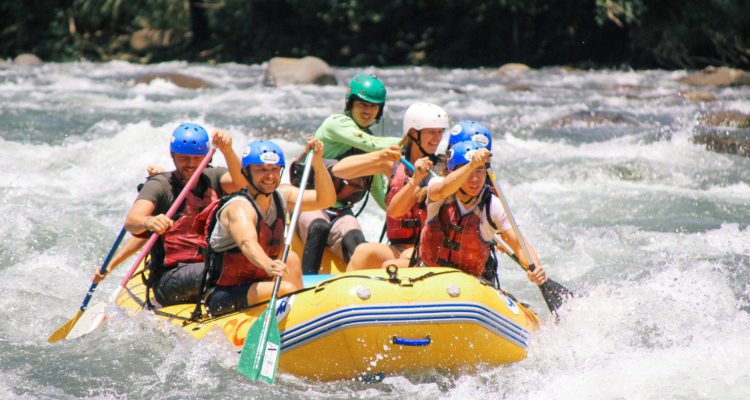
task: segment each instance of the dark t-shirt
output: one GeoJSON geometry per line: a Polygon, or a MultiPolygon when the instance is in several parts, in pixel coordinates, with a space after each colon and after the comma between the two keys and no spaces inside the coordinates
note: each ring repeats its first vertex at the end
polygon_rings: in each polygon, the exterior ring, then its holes
{"type": "MultiPolygon", "coordinates": [[[[165,214],[183,188],[173,176],[174,171],[157,174],[148,178],[139,193],[136,200],[146,200],[151,202],[156,206],[153,215],[165,214]]],[[[212,167],[210,166],[205,169],[192,192],[201,198],[207,187],[212,188],[221,197],[227,194],[221,189],[220,179],[228,170],[223,167],[212,167]]]]}

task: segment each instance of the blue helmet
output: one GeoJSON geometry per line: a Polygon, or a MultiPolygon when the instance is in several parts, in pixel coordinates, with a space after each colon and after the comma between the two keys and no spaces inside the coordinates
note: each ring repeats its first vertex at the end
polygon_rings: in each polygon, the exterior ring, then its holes
{"type": "Polygon", "coordinates": [[[448,159],[447,164],[448,170],[452,171],[462,165],[470,162],[475,150],[478,150],[484,148],[481,144],[471,141],[463,141],[455,144],[448,150],[448,159]]]}
{"type": "Polygon", "coordinates": [[[173,130],[170,147],[170,151],[177,154],[197,156],[205,156],[209,151],[208,147],[209,137],[207,131],[200,125],[192,123],[183,123],[173,130]]]}
{"type": "Polygon", "coordinates": [[[285,161],[283,152],[279,146],[271,141],[263,140],[256,140],[249,143],[247,147],[243,150],[242,157],[242,167],[244,168],[253,165],[262,165],[266,164],[271,165],[280,165],[281,167],[285,167],[285,161]]]}
{"type": "Polygon", "coordinates": [[[473,141],[481,145],[491,151],[492,144],[492,140],[490,132],[487,127],[478,122],[470,120],[462,120],[451,128],[451,134],[449,138],[449,148],[457,143],[465,141],[473,141]]]}

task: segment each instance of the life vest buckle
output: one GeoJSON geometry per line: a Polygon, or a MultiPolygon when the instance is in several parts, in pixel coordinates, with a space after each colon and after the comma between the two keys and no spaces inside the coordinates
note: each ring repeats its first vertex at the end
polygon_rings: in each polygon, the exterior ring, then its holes
{"type": "Polygon", "coordinates": [[[459,233],[463,233],[464,229],[464,227],[453,223],[450,223],[452,229],[455,231],[459,233]]]}
{"type": "Polygon", "coordinates": [[[454,251],[458,251],[460,248],[460,244],[457,242],[451,241],[447,239],[446,239],[443,244],[444,247],[450,250],[454,251]]]}
{"type": "Polygon", "coordinates": [[[419,219],[413,218],[409,218],[411,219],[403,219],[401,222],[401,227],[408,228],[421,228],[421,222],[419,219]]]}

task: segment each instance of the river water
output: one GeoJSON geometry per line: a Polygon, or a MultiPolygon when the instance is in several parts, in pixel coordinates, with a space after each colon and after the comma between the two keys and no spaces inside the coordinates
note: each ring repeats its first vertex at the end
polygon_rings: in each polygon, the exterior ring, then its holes
{"type": "MultiPolygon", "coordinates": [[[[196,65],[176,62],[145,66],[116,62],[104,64],[76,63],[0,67],[0,394],[0,398],[202,398],[605,399],[750,399],[750,211],[750,159],[711,152],[691,141],[700,115],[717,109],[750,113],[750,88],[711,89],[718,100],[704,104],[685,100],[678,94],[687,88],[675,82],[685,71],[572,71],[550,68],[497,77],[488,70],[443,70],[424,68],[374,69],[388,86],[387,111],[377,134],[398,135],[404,109],[417,100],[442,104],[453,120],[475,119],[489,125],[494,137],[493,166],[524,233],[536,247],[550,276],[579,294],[565,305],[559,324],[550,317],[539,294],[520,269],[504,259],[500,268],[502,285],[538,311],[546,323],[531,340],[527,360],[454,379],[436,374],[388,377],[381,383],[339,382],[321,384],[282,375],[273,386],[248,381],[234,371],[238,356],[219,337],[199,341],[145,314],[132,319],[114,309],[105,328],[80,339],[47,344],[46,336],[76,313],[94,270],[111,246],[148,164],[172,165],[167,151],[170,131],[183,120],[232,132],[236,150],[253,138],[274,138],[286,150],[288,159],[301,152],[302,142],[328,114],[342,110],[345,85],[262,87],[263,65],[196,65]],[[155,72],[180,72],[204,78],[217,87],[190,91],[161,80],[134,86],[133,77],[155,72]],[[595,121],[580,117],[594,111],[595,121]]],[[[367,238],[377,240],[384,215],[371,203],[363,215],[367,238]]],[[[122,267],[100,285],[92,304],[107,298],[127,269],[122,267]]],[[[341,83],[359,70],[335,69],[341,83]]]]}

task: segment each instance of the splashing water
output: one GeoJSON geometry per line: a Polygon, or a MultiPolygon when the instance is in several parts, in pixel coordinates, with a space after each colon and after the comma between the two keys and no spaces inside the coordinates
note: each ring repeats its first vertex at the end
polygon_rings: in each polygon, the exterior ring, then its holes
{"type": "MultiPolygon", "coordinates": [[[[691,141],[700,114],[715,110],[750,112],[750,88],[714,89],[715,103],[692,103],[680,97],[679,71],[566,71],[550,68],[500,78],[487,70],[442,70],[426,68],[391,68],[376,71],[389,87],[385,121],[373,130],[379,134],[398,135],[404,110],[416,100],[443,105],[453,120],[475,119],[489,126],[493,134],[494,168],[525,234],[538,250],[549,275],[580,294],[563,307],[561,321],[555,325],[550,317],[531,341],[528,360],[456,378],[433,374],[387,377],[382,383],[348,382],[317,383],[282,375],[275,387],[249,382],[233,372],[238,355],[216,335],[200,342],[144,313],[132,318],[112,309],[106,328],[77,340],[47,345],[46,336],[76,312],[93,273],[114,239],[149,163],[169,167],[168,134],[180,122],[193,121],[232,132],[235,150],[256,137],[277,139],[290,158],[302,151],[302,143],[328,114],[342,111],[345,87],[308,85],[273,88],[261,86],[264,65],[196,65],[177,62],[146,66],[116,62],[51,64],[35,67],[7,66],[0,68],[0,236],[0,308],[4,322],[0,327],[0,398],[317,398],[674,399],[750,399],[750,315],[750,159],[711,152],[691,141]],[[217,89],[187,90],[161,80],[133,86],[135,75],[176,70],[211,81],[217,89]]],[[[538,292],[513,263],[501,263],[502,285],[543,314],[546,309],[538,292]]],[[[361,217],[369,240],[378,240],[384,214],[371,203],[361,217]]],[[[126,269],[121,268],[98,289],[97,296],[109,295],[126,269]]],[[[340,83],[358,71],[336,69],[340,83]]]]}

